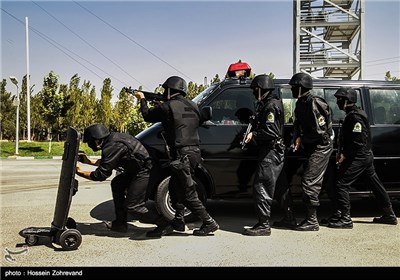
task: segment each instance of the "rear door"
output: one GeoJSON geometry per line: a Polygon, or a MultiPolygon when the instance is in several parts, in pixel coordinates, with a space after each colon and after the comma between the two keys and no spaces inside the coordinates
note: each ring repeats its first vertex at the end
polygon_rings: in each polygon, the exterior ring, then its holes
{"type": "Polygon", "coordinates": [[[372,136],[372,145],[375,158],[374,162],[376,170],[380,179],[384,182],[388,191],[400,191],[400,105],[400,87],[397,88],[371,87],[369,89],[371,134],[372,136]]]}

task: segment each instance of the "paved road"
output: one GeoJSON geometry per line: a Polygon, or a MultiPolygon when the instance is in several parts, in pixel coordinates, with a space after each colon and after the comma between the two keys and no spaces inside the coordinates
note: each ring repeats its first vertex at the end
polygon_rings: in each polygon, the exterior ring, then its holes
{"type": "MultiPolygon", "coordinates": [[[[53,218],[61,161],[57,160],[34,160],[28,161],[0,160],[1,182],[0,196],[1,200],[1,265],[5,267],[37,266],[42,267],[62,266],[69,267],[94,266],[130,267],[137,266],[201,266],[243,266],[247,267],[262,266],[298,267],[313,266],[400,266],[400,226],[379,225],[371,223],[373,216],[380,214],[374,200],[357,200],[353,202],[352,214],[354,222],[354,230],[338,230],[323,227],[317,232],[300,232],[288,230],[273,229],[271,237],[250,237],[241,235],[244,226],[252,226],[255,222],[251,199],[209,201],[207,207],[222,228],[214,236],[198,237],[191,235],[192,229],[200,225],[195,223],[188,224],[188,231],[157,239],[146,239],[145,232],[155,226],[131,221],[128,234],[120,234],[109,232],[102,221],[113,219],[113,207],[109,182],[96,183],[79,178],[79,191],[73,198],[70,214],[77,222],[77,229],[82,233],[83,241],[78,250],[66,252],[61,250],[58,245],[52,244],[45,239],[40,241],[39,245],[30,247],[21,254],[13,254],[13,261],[6,250],[16,253],[23,251],[24,239],[18,234],[20,230],[30,226],[49,227],[53,218]]],[[[329,203],[323,202],[319,210],[319,218],[328,216],[329,203]]],[[[299,221],[303,216],[303,206],[299,201],[294,207],[299,221]]],[[[274,206],[272,220],[279,220],[282,214],[280,210],[274,206]]],[[[400,216],[400,202],[394,201],[395,212],[400,216]]]]}

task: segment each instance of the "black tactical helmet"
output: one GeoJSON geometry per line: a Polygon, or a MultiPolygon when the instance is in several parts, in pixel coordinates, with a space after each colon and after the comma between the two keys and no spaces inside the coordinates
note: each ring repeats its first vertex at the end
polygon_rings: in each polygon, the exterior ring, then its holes
{"type": "Polygon", "coordinates": [[[250,88],[254,89],[257,87],[262,88],[260,89],[266,90],[271,89],[271,90],[275,88],[273,80],[267,75],[265,74],[261,74],[263,75],[257,75],[253,80],[250,86],[250,88]]]}
{"type": "Polygon", "coordinates": [[[340,98],[341,97],[347,99],[349,103],[356,103],[357,101],[357,94],[355,90],[353,88],[349,87],[340,87],[336,92],[334,95],[336,98],[340,98]]]}
{"type": "Polygon", "coordinates": [[[96,139],[102,139],[110,135],[110,133],[108,129],[102,124],[95,124],[88,126],[84,131],[83,142],[85,143],[89,143],[91,140],[96,139]]]}
{"type": "Polygon", "coordinates": [[[176,76],[171,76],[163,83],[162,87],[166,90],[169,88],[170,89],[175,90],[179,92],[184,96],[186,96],[187,92],[187,85],[185,80],[180,77],[176,76]]]}
{"type": "Polygon", "coordinates": [[[301,86],[307,89],[312,89],[313,87],[313,83],[312,78],[310,75],[303,73],[297,73],[295,74],[294,74],[289,82],[289,85],[294,86],[301,86]]]}

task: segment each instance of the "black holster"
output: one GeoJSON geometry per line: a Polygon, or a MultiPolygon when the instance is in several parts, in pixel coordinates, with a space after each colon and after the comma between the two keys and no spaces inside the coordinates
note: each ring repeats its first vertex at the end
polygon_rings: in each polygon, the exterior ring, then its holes
{"type": "Polygon", "coordinates": [[[190,163],[188,155],[184,155],[173,161],[171,161],[170,166],[171,173],[172,173],[178,178],[179,182],[182,186],[186,186],[189,187],[193,185],[194,185],[190,170],[190,163]]]}

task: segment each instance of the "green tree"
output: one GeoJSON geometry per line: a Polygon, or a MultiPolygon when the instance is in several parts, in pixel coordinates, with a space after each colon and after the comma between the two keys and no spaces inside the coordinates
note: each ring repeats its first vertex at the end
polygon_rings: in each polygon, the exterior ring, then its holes
{"type": "Polygon", "coordinates": [[[192,99],[196,96],[202,91],[206,88],[205,87],[204,85],[197,85],[197,84],[190,81],[188,84],[188,92],[186,98],[191,99],[192,99]]]}
{"type": "Polygon", "coordinates": [[[221,80],[218,74],[216,74],[214,78],[211,80],[211,84],[214,84],[222,82],[221,81],[221,80]]]}
{"type": "Polygon", "coordinates": [[[0,140],[5,139],[10,139],[14,137],[15,133],[16,108],[13,104],[13,98],[11,93],[6,91],[6,85],[7,83],[5,78],[0,83],[0,140]]]}
{"type": "Polygon", "coordinates": [[[134,104],[132,95],[128,93],[127,88],[123,87],[118,96],[119,100],[115,103],[113,118],[113,125],[118,132],[126,132],[128,123],[131,121],[130,116],[131,116],[133,112],[133,108],[134,104]]]}
{"type": "Polygon", "coordinates": [[[69,126],[79,129],[81,124],[81,118],[82,96],[82,91],[79,87],[80,79],[80,77],[76,74],[72,76],[70,80],[69,87],[67,90],[68,94],[69,97],[70,95],[70,101],[72,102],[72,106],[71,107],[68,111],[66,115],[66,119],[67,121],[66,125],[69,126]]]}
{"type": "Polygon", "coordinates": [[[268,75],[271,79],[275,79],[275,73],[274,75],[271,71],[268,75]]]}
{"type": "Polygon", "coordinates": [[[37,94],[31,97],[31,127],[33,132],[32,134],[33,140],[40,140],[44,138],[39,134],[47,127],[47,124],[45,120],[42,115],[43,110],[44,112],[42,97],[40,94],[37,94]]]}
{"type": "MultiPolygon", "coordinates": [[[[67,130],[70,125],[70,121],[67,117],[67,115],[74,103],[71,99],[71,96],[68,90],[68,85],[66,84],[61,84],[60,87],[60,96],[62,99],[62,105],[60,119],[59,117],[58,132],[59,134],[63,133],[64,134],[67,130]]],[[[58,140],[60,140],[59,137],[58,140]]]]}
{"type": "Polygon", "coordinates": [[[82,86],[82,104],[80,114],[80,120],[78,128],[83,131],[83,129],[92,124],[100,122],[99,118],[97,114],[97,104],[95,87],[91,85],[90,81],[84,81],[83,85],[82,86]]]}
{"type": "Polygon", "coordinates": [[[66,115],[67,111],[71,108],[72,104],[67,93],[68,86],[66,85],[59,84],[59,77],[52,71],[44,78],[43,89],[39,94],[42,99],[43,103],[42,110],[42,115],[46,122],[52,137],[53,133],[57,136],[56,140],[59,140],[59,137],[65,127],[64,119],[63,119],[66,115]]]}
{"type": "MultiPolygon", "coordinates": [[[[22,133],[23,137],[23,139],[26,139],[27,135],[27,126],[28,128],[27,121],[27,76],[26,74],[23,78],[22,83],[20,95],[20,105],[19,112],[20,122],[19,120],[20,125],[20,129],[22,133]]],[[[31,85],[30,90],[30,96],[32,96],[34,85],[31,85]]],[[[31,109],[32,111],[32,104],[30,104],[31,109]]],[[[32,130],[32,125],[31,127],[31,132],[32,130]]]]}
{"type": "Polygon", "coordinates": [[[128,133],[132,135],[136,135],[151,125],[150,123],[145,122],[141,113],[140,106],[140,104],[135,104],[132,109],[131,121],[128,123],[127,128],[128,133]]]}
{"type": "Polygon", "coordinates": [[[19,118],[20,134],[22,134],[22,139],[26,139],[27,131],[27,80],[27,76],[25,75],[22,80],[22,84],[20,88],[19,99],[20,100],[19,107],[19,118]]]}
{"type": "Polygon", "coordinates": [[[385,75],[385,80],[388,81],[397,81],[400,80],[396,77],[391,75],[390,71],[387,71],[385,75]]]}
{"type": "Polygon", "coordinates": [[[112,93],[113,89],[111,85],[111,80],[110,78],[106,78],[103,82],[103,86],[101,90],[101,97],[98,108],[98,115],[100,118],[100,122],[104,124],[107,128],[111,126],[112,118],[112,103],[111,105],[112,93]]]}

